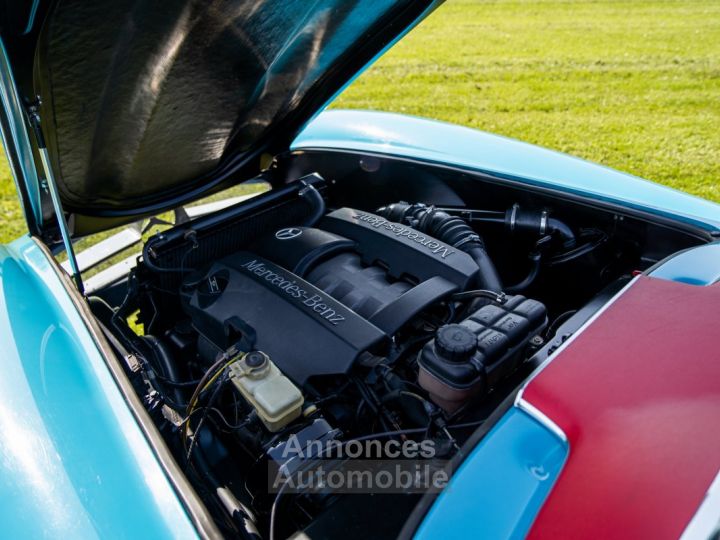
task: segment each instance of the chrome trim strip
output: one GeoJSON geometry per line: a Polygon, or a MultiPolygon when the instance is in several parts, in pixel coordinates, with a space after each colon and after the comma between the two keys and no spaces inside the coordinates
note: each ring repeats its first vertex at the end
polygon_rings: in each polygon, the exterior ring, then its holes
{"type": "Polygon", "coordinates": [[[527,401],[522,398],[518,399],[516,397],[515,406],[523,411],[533,418],[559,438],[564,444],[569,444],[567,436],[561,428],[545,414],[527,401]]]}
{"type": "Polygon", "coordinates": [[[691,519],[681,536],[679,540],[708,540],[716,538],[720,535],[720,471],[718,471],[695,515],[691,519]]]}

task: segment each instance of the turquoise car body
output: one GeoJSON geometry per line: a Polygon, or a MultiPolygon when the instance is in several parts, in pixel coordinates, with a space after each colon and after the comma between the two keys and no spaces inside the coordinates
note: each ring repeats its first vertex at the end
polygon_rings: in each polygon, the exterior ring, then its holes
{"type": "Polygon", "coordinates": [[[32,238],[26,236],[0,248],[0,342],[3,346],[2,376],[0,380],[0,498],[3,502],[0,512],[5,538],[192,538],[198,535],[172,485],[121,392],[94,338],[61,280],[54,261],[32,238]]]}
{"type": "MultiPolygon", "coordinates": [[[[187,510],[129,406],[86,321],[71,298],[69,282],[60,276],[50,254],[28,235],[0,248],[0,338],[4,347],[0,413],[0,500],[4,501],[0,512],[7,537],[121,537],[186,538],[198,535],[187,510]]],[[[607,201],[700,226],[712,234],[720,233],[720,207],[713,203],[575,158],[505,138],[439,122],[384,113],[352,111],[326,111],[315,118],[294,141],[292,149],[343,149],[403,156],[487,172],[507,181],[538,185],[607,201]]],[[[512,489],[517,503],[509,506],[507,497],[488,498],[477,518],[461,523],[457,533],[479,533],[471,527],[483,525],[483,536],[523,536],[562,466],[567,449],[560,437],[514,406],[483,441],[472,451],[452,482],[447,508],[453,508],[452,499],[468,498],[480,481],[489,484],[511,479],[504,489],[512,489]],[[526,465],[535,461],[548,474],[539,476],[526,465]],[[493,474],[486,464],[502,468],[503,475],[493,474]],[[493,516],[493,530],[482,516],[493,516]],[[530,442],[519,452],[518,441],[530,442]]],[[[704,284],[717,280],[720,263],[720,248],[714,243],[679,254],[653,272],[660,277],[704,284]]],[[[419,538],[431,538],[437,515],[445,515],[440,501],[417,532],[419,538]]]]}
{"type": "MultiPolygon", "coordinates": [[[[129,402],[130,397],[102,351],[102,338],[96,333],[74,299],[75,292],[48,251],[28,234],[0,248],[0,341],[4,350],[0,380],[0,512],[4,537],[41,538],[75,537],[151,538],[190,538],[199,536],[197,523],[173,476],[158,457],[158,450],[129,402]]],[[[548,189],[619,206],[700,228],[711,236],[720,236],[720,205],[572,157],[502,137],[444,123],[389,113],[329,110],[318,114],[295,139],[290,150],[345,150],[391,155],[486,173],[501,182],[548,189]]],[[[435,538],[444,522],[443,536],[523,537],[561,470],[568,448],[561,435],[519,407],[512,407],[487,436],[470,451],[447,492],[440,497],[416,532],[418,538],[435,538]],[[457,502],[471,500],[480,481],[491,495],[474,507],[471,519],[457,502]],[[456,529],[447,529],[448,520],[456,523],[456,529]]],[[[4,145],[16,149],[12,166],[19,188],[29,193],[31,220],[40,219],[38,183],[21,109],[9,66],[0,54],[0,78],[6,123],[2,132],[4,145]]],[[[720,247],[710,244],[680,254],[653,271],[655,276],[703,285],[720,278],[720,247]]]]}
{"type": "Polygon", "coordinates": [[[403,115],[379,112],[331,110],[322,113],[303,130],[291,145],[294,150],[313,149],[336,149],[401,156],[426,162],[446,164],[488,174],[492,177],[533,187],[548,188],[559,192],[614,204],[692,224],[712,232],[720,229],[719,205],[709,201],[624,173],[564,154],[519,141],[447,123],[403,115]]]}

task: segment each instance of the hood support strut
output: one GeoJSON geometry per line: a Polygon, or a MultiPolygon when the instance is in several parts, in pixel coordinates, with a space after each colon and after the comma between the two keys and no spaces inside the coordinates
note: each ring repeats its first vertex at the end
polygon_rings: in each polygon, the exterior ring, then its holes
{"type": "Polygon", "coordinates": [[[28,119],[34,133],[38,146],[46,180],[48,186],[62,239],[65,247],[73,278],[80,293],[84,296],[84,287],[80,270],[77,261],[72,243],[71,237],[63,210],[56,181],[51,167],[49,155],[45,142],[41,127],[41,121],[39,111],[40,101],[39,96],[35,102],[27,106],[28,119]]]}

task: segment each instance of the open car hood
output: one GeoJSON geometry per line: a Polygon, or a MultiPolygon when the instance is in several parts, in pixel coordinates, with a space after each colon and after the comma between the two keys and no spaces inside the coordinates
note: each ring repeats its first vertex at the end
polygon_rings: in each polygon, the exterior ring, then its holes
{"type": "Polygon", "coordinates": [[[36,1],[0,0],[2,35],[22,98],[40,97],[41,125],[64,209],[74,216],[75,233],[83,234],[166,209],[259,171],[261,154],[285,150],[298,132],[352,77],[436,4],[429,0],[178,0],[158,2],[149,0],[74,0],[36,1]]]}

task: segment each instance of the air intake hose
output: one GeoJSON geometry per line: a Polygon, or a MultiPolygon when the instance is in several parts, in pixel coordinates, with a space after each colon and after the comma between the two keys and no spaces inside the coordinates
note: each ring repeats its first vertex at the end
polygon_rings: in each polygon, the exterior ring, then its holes
{"type": "Polygon", "coordinates": [[[503,287],[494,265],[486,251],[484,243],[481,237],[462,219],[421,203],[412,204],[400,202],[377,209],[377,214],[391,221],[405,224],[415,229],[428,234],[452,246],[469,254],[475,261],[479,268],[477,288],[500,292],[503,287]]]}
{"type": "Polygon", "coordinates": [[[303,224],[305,227],[313,227],[325,213],[325,202],[322,196],[313,185],[303,180],[304,187],[301,188],[298,193],[300,197],[304,199],[311,209],[311,213],[303,224]]]}

